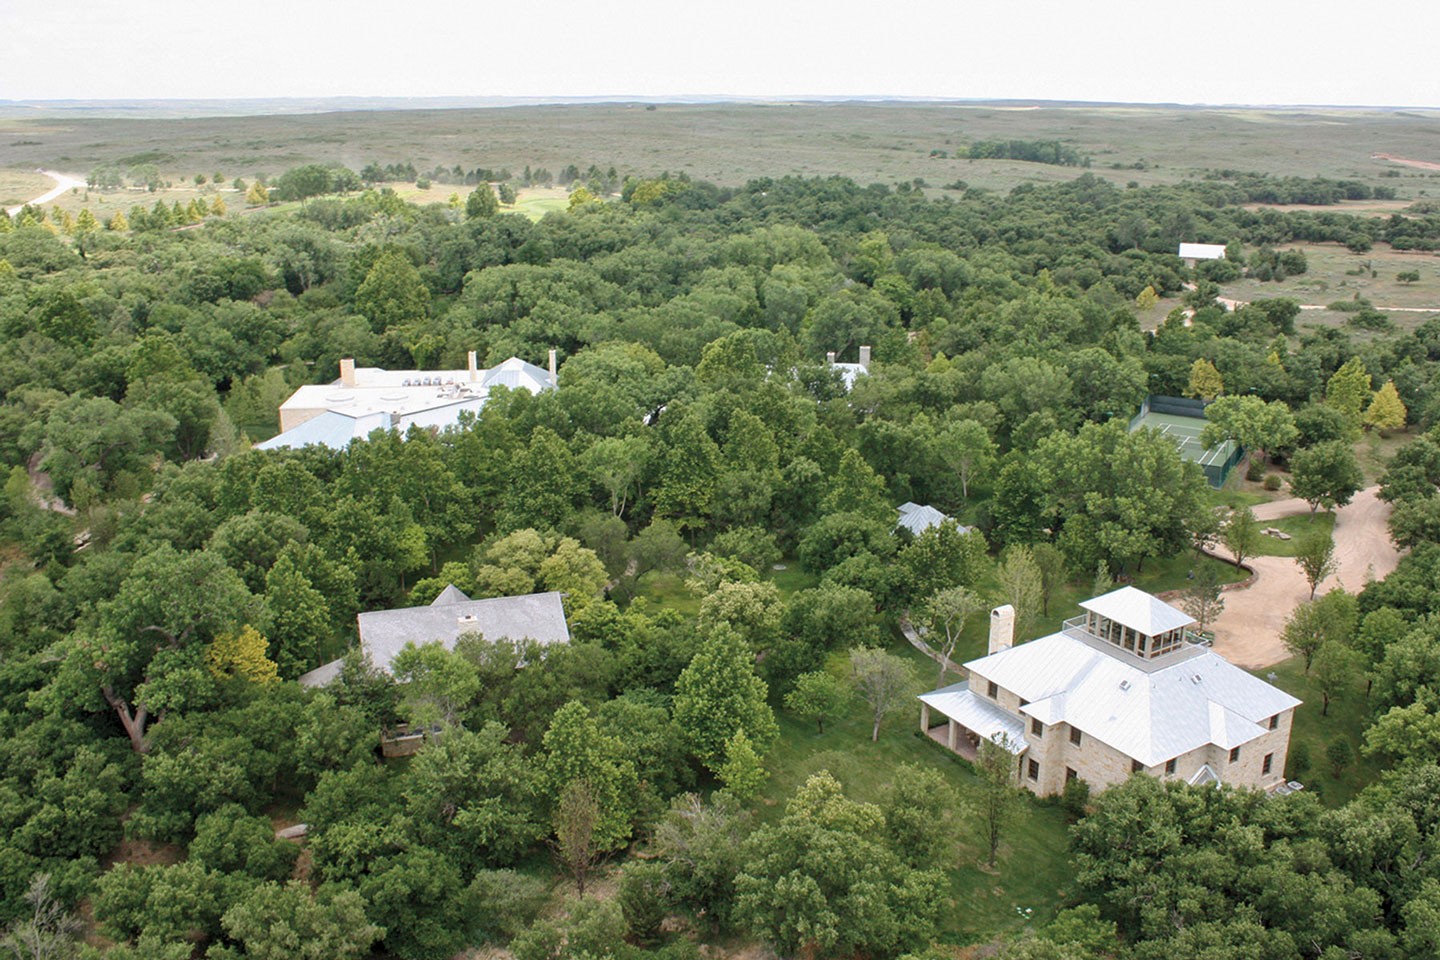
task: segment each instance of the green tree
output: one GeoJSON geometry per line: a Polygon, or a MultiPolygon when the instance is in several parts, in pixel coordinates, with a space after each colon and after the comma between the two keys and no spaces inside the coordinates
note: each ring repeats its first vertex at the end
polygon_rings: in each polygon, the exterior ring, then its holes
{"type": "Polygon", "coordinates": [[[1328,510],[1348,504],[1354,495],[1364,484],[1364,475],[1351,445],[1344,441],[1327,441],[1296,452],[1291,461],[1291,488],[1294,495],[1310,504],[1313,515],[1322,504],[1328,510]]]}
{"type": "Polygon", "coordinates": [[[959,805],[953,790],[937,770],[907,763],[897,768],[886,787],[882,802],[889,845],[907,864],[919,869],[927,869],[943,861],[945,849],[953,843],[951,814],[959,805]]]}
{"type": "Polygon", "coordinates": [[[1342,698],[1353,686],[1363,667],[1363,663],[1358,652],[1336,639],[1326,639],[1313,655],[1314,682],[1322,697],[1322,716],[1328,716],[1328,708],[1332,700],[1342,698]]]}
{"type": "Polygon", "coordinates": [[[1043,575],[1029,547],[1024,545],[1016,545],[1007,548],[996,570],[996,578],[1002,596],[1015,610],[1015,631],[1018,636],[1028,636],[1039,614],[1043,599],[1043,575]]]}
{"type": "Polygon", "coordinates": [[[1224,391],[1224,381],[1216,367],[1207,359],[1197,358],[1191,366],[1189,382],[1185,391],[1185,396],[1198,398],[1207,401],[1215,400],[1224,391]]]}
{"type": "Polygon", "coordinates": [[[802,673],[796,680],[794,687],[785,697],[785,707],[800,716],[814,719],[817,724],[817,731],[823,735],[825,718],[837,715],[845,702],[848,691],[841,683],[824,670],[802,673]]]}
{"type": "Polygon", "coordinates": [[[743,728],[736,730],[725,745],[725,760],[716,774],[726,790],[742,802],[749,802],[758,795],[769,775],[764,766],[763,759],[750,741],[743,728]]]}
{"type": "Polygon", "coordinates": [[[984,828],[988,853],[987,862],[992,868],[996,861],[1001,840],[1006,827],[1018,811],[1021,795],[1017,780],[1016,758],[1009,749],[1004,733],[996,740],[982,739],[978,747],[975,768],[980,781],[980,796],[978,803],[984,828]]]}
{"type": "Polygon", "coordinates": [[[961,484],[962,496],[968,500],[969,484],[987,475],[994,462],[996,447],[988,432],[983,425],[974,420],[964,420],[947,426],[937,438],[945,461],[955,472],[961,484]]]}
{"type": "Polygon", "coordinates": [[[1207,405],[1205,412],[1207,422],[1199,441],[1208,447],[1228,438],[1258,455],[1262,462],[1268,452],[1285,448],[1295,440],[1297,433],[1294,417],[1287,405],[1279,401],[1267,402],[1256,396],[1222,396],[1207,405]]]}
{"type": "Polygon", "coordinates": [[[485,219],[495,216],[499,211],[499,202],[493,189],[489,183],[481,183],[468,196],[465,203],[466,219],[485,219]]]}
{"type": "Polygon", "coordinates": [[[569,811],[557,807],[551,824],[559,831],[563,816],[580,813],[583,806],[593,802],[597,808],[590,843],[599,854],[616,849],[629,839],[636,808],[637,777],[634,765],[626,756],[626,750],[619,739],[603,731],[598,720],[584,703],[572,700],[557,710],[543,738],[545,774],[551,796],[561,800],[576,783],[584,784],[574,801],[577,806],[569,811]]]}
{"type": "Polygon", "coordinates": [[[384,930],[367,921],[365,904],[358,892],[325,887],[314,893],[305,882],[293,880],[283,884],[270,882],[255,887],[225,911],[221,921],[227,935],[242,945],[246,957],[267,960],[356,960],[369,955],[373,944],[386,934],[384,930]]]}
{"type": "Polygon", "coordinates": [[[911,666],[902,658],[876,648],[857,647],[850,651],[852,677],[857,690],[870,706],[872,715],[872,742],[877,742],[882,722],[887,715],[911,705],[913,696],[918,692],[918,685],[911,666]]]}
{"type": "Polygon", "coordinates": [[[692,754],[713,771],[718,771],[724,761],[725,745],[737,730],[743,730],[757,750],[767,750],[779,733],[767,699],[767,685],[754,673],[754,655],[741,636],[726,625],[713,628],[675,684],[674,719],[683,731],[692,754]]]}
{"type": "Polygon", "coordinates": [[[1334,373],[1326,383],[1325,403],[1341,412],[1353,430],[1358,430],[1361,424],[1363,411],[1371,398],[1371,378],[1362,359],[1357,356],[1351,358],[1334,373]]]}
{"type": "Polygon", "coordinates": [[[423,319],[428,315],[430,294],[419,273],[404,252],[389,248],[378,257],[355,292],[355,310],[369,321],[372,329],[377,332],[392,330],[423,319]]]}
{"type": "Polygon", "coordinates": [[[438,640],[417,646],[410,642],[396,654],[391,665],[392,673],[403,686],[402,711],[410,722],[427,730],[438,724],[453,727],[461,726],[463,714],[478,696],[481,689],[481,680],[477,669],[469,660],[447,649],[438,640]]]}
{"type": "Polygon", "coordinates": [[[1254,554],[1260,547],[1261,532],[1258,521],[1250,507],[1242,507],[1237,509],[1232,509],[1220,533],[1220,540],[1231,553],[1237,565],[1243,564],[1244,560],[1254,554]]]}
{"type": "Polygon", "coordinates": [[[1312,600],[1296,607],[1288,619],[1282,631],[1281,639],[1286,649],[1293,655],[1303,657],[1305,670],[1307,675],[1315,656],[1327,639],[1328,633],[1324,619],[1323,609],[1312,600]]]}
{"type": "Polygon", "coordinates": [[[926,605],[926,616],[933,634],[944,633],[944,642],[939,652],[942,656],[937,686],[944,684],[945,664],[951,660],[967,620],[976,613],[984,609],[985,604],[979,596],[964,587],[952,587],[937,592],[931,596],[926,605]]]}
{"type": "Polygon", "coordinates": [[[72,637],[55,692],[91,704],[98,695],[116,715],[137,753],[148,752],[147,730],[151,720],[206,698],[213,682],[203,663],[208,644],[219,634],[245,623],[264,623],[261,609],[239,578],[218,555],[206,552],[180,553],[166,545],[137,560],[113,597],[98,605],[92,624],[72,637]]]}
{"type": "Polygon", "coordinates": [[[885,821],[879,806],[850,800],[828,771],[812,775],[792,798],[779,822],[755,832],[744,865],[736,879],[735,919],[787,956],[893,955],[930,942],[941,903],[937,896],[944,878],[935,868],[916,869],[907,864],[884,842],[885,821]]]}
{"type": "Polygon", "coordinates": [[[1197,569],[1191,572],[1192,579],[1185,589],[1181,599],[1181,605],[1185,612],[1196,620],[1201,631],[1216,620],[1224,609],[1224,601],[1221,589],[1222,585],[1214,568],[1208,564],[1203,564],[1197,569]]]}
{"type": "Polygon", "coordinates": [[[1328,532],[1321,530],[1304,535],[1297,544],[1294,559],[1304,575],[1310,588],[1310,599],[1313,601],[1318,585],[1337,570],[1338,564],[1334,554],[1334,542],[1328,532]]]}

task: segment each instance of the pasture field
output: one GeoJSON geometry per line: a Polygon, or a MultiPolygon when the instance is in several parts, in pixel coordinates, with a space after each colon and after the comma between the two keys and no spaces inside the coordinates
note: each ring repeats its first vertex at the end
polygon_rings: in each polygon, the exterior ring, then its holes
{"type": "MultiPolygon", "coordinates": [[[[1276,282],[1261,282],[1251,278],[1222,285],[1222,296],[1245,301],[1263,298],[1290,297],[1305,305],[1323,305],[1356,298],[1367,299],[1376,307],[1429,308],[1440,314],[1440,256],[1433,252],[1396,251],[1381,243],[1367,253],[1353,253],[1338,243],[1296,245],[1286,247],[1304,250],[1308,266],[1307,273],[1276,282]],[[1412,283],[1402,283],[1396,279],[1398,273],[1416,271],[1421,279],[1412,283]]],[[[1305,311],[1297,320],[1297,325],[1312,323],[1343,324],[1348,316],[1337,311],[1305,311]]],[[[1432,314],[1395,312],[1389,317],[1402,330],[1416,327],[1432,314]]]]}
{"type": "Polygon", "coordinates": [[[47,192],[55,185],[51,179],[41,174],[32,171],[0,169],[0,209],[6,209],[26,202],[47,192]]]}
{"type": "Polygon", "coordinates": [[[1173,182],[1222,168],[1290,175],[1352,178],[1395,188],[1402,199],[1440,193],[1440,171],[1410,167],[1375,155],[1438,161],[1433,140],[1437,112],[1327,109],[1214,109],[1052,104],[1026,109],[979,103],[808,103],[644,104],[620,103],[440,110],[430,109],[192,118],[0,115],[0,170],[60,169],[81,176],[101,163],[154,162],[172,181],[221,170],[229,176],[274,175],[305,162],[341,163],[356,170],[368,162],[412,162],[423,171],[436,166],[546,168],[557,173],[568,164],[614,166],[622,175],[673,171],[731,186],[761,176],[841,174],[862,183],[924,180],[933,194],[957,179],[985,189],[1007,190],[1019,184],[1073,179],[1080,169],[1014,161],[957,159],[939,155],[979,139],[1056,139],[1092,157],[1092,172],[1122,185],[1173,182]]]}

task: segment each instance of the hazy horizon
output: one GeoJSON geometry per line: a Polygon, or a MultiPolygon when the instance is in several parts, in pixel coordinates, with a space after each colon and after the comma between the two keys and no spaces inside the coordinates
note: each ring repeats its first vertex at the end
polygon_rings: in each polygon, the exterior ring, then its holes
{"type": "Polygon", "coordinates": [[[1440,35],[1440,6],[1420,0],[1392,0],[1366,20],[1297,0],[1277,0],[1224,19],[1206,11],[1122,0],[1083,5],[1017,0],[996,9],[969,9],[945,0],[917,0],[887,9],[849,0],[781,5],[752,0],[674,7],[649,0],[618,0],[597,17],[593,8],[562,0],[524,17],[496,4],[438,1],[414,15],[371,0],[334,6],[259,0],[222,19],[196,16],[193,4],[156,0],[141,10],[66,0],[0,0],[9,42],[0,77],[0,100],[28,102],[359,98],[509,98],[546,102],[569,100],[832,100],[1045,101],[1149,105],[1440,108],[1440,76],[1390,49],[1393,38],[1440,35]]]}

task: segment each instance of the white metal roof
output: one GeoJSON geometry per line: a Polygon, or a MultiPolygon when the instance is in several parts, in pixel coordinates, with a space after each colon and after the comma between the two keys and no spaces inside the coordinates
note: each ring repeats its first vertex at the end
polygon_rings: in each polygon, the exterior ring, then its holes
{"type": "Polygon", "coordinates": [[[972,693],[968,688],[968,682],[962,682],[921,695],[919,699],[944,716],[961,724],[970,730],[1005,747],[1013,754],[1018,754],[1029,748],[1024,736],[1024,722],[988,700],[972,693]]]}
{"type": "Polygon", "coordinates": [[[1127,585],[1104,595],[1080,603],[1081,607],[1149,636],[1156,636],[1172,630],[1188,626],[1196,622],[1194,618],[1147,593],[1127,585]]]}
{"type": "Polygon", "coordinates": [[[1224,258],[1226,249],[1225,245],[1181,242],[1179,246],[1178,256],[1187,259],[1196,259],[1211,260],[1224,258]]]}
{"type": "Polygon", "coordinates": [[[1201,647],[1188,648],[1162,665],[1146,664],[1117,648],[1112,653],[1102,641],[1089,642],[1065,633],[1057,633],[966,663],[973,676],[992,682],[1029,702],[1020,711],[1047,724],[1066,723],[1150,767],[1210,743],[1228,750],[1265,734],[1271,717],[1302,702],[1201,647]]]}

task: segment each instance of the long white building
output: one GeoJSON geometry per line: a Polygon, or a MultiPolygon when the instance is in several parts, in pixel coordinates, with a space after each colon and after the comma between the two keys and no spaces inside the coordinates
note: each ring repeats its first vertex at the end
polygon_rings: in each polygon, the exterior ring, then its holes
{"type": "Polygon", "coordinates": [[[379,429],[394,429],[403,433],[413,425],[440,429],[457,424],[462,411],[478,414],[493,387],[502,385],[512,389],[526,389],[536,394],[557,386],[556,354],[551,350],[549,371],[514,357],[490,369],[478,368],[476,352],[469,352],[467,369],[423,371],[356,367],[353,358],[340,360],[340,378],[329,384],[306,385],[299,388],[279,409],[280,434],[255,445],[257,449],[300,448],[314,443],[341,450],[353,440],[379,429]]]}

